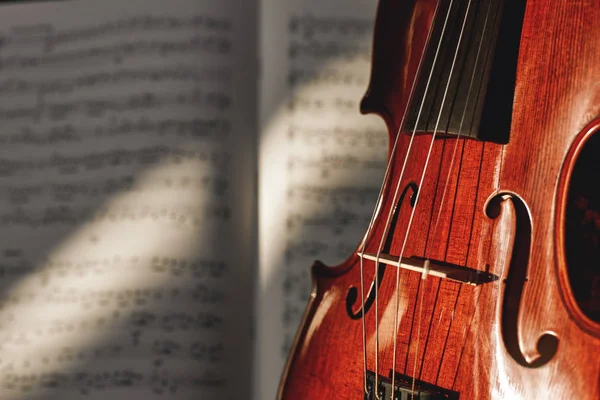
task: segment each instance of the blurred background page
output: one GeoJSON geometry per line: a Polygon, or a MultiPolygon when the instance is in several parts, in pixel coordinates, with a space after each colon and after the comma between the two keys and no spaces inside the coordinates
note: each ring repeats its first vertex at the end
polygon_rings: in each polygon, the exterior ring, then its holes
{"type": "Polygon", "coordinates": [[[256,222],[256,60],[257,4],[247,0],[117,0],[11,4],[0,7],[1,46],[0,51],[0,268],[2,287],[0,309],[0,399],[20,399],[244,399],[250,391],[252,291],[255,278],[256,222]]]}
{"type": "Polygon", "coordinates": [[[377,1],[369,0],[263,0],[261,10],[261,128],[259,152],[259,205],[260,233],[257,337],[255,399],[274,399],[285,362],[311,292],[310,266],[316,258],[331,266],[339,264],[355,250],[366,231],[381,184],[387,153],[387,134],[384,123],[377,117],[359,115],[359,103],[367,88],[370,72],[372,35],[377,1]]]}

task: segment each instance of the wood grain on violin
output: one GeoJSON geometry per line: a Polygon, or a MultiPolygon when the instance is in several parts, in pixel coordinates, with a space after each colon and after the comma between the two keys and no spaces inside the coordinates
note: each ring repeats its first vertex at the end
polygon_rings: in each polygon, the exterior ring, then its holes
{"type": "Polygon", "coordinates": [[[314,291],[288,361],[279,392],[279,399],[591,399],[600,399],[600,189],[600,4],[593,0],[380,0],[375,32],[371,81],[361,109],[382,116],[390,134],[390,161],[373,222],[356,251],[341,265],[331,268],[317,262],[313,265],[314,291]]]}

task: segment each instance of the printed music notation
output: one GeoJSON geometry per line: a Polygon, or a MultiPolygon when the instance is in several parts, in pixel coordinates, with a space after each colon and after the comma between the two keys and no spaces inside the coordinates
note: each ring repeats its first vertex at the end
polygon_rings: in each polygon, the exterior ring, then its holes
{"type": "Polygon", "coordinates": [[[53,50],[60,46],[81,42],[86,43],[95,38],[106,38],[110,36],[119,37],[125,34],[142,34],[156,32],[180,31],[186,29],[205,30],[219,32],[231,32],[233,25],[229,18],[210,15],[195,14],[187,17],[179,17],[168,15],[145,14],[147,15],[134,15],[105,22],[93,23],[71,28],[65,28],[58,30],[51,24],[39,24],[31,26],[17,26],[12,29],[13,35],[6,35],[1,38],[0,43],[4,46],[27,46],[43,44],[46,50],[53,50]]]}
{"type": "Polygon", "coordinates": [[[247,339],[237,336],[240,325],[225,312],[233,305],[240,285],[231,285],[232,278],[246,267],[235,263],[223,240],[238,217],[235,182],[237,152],[248,149],[234,147],[248,131],[239,129],[241,112],[247,113],[250,97],[234,82],[241,68],[239,52],[253,40],[227,8],[187,0],[108,2],[101,7],[81,3],[34,5],[57,12],[2,13],[4,27],[0,41],[0,119],[2,123],[0,169],[0,330],[3,357],[0,361],[0,398],[10,400],[36,398],[110,398],[119,399],[186,398],[229,398],[234,389],[226,372],[232,360],[232,342],[247,339]]]}
{"type": "Polygon", "coordinates": [[[126,389],[151,389],[150,394],[161,396],[167,398],[187,390],[187,394],[201,391],[205,393],[205,389],[221,389],[217,392],[222,392],[226,385],[224,378],[208,368],[203,370],[198,368],[192,373],[169,373],[168,369],[155,367],[153,373],[148,373],[143,370],[138,370],[127,368],[104,370],[86,373],[52,372],[39,374],[22,374],[14,373],[8,374],[0,381],[0,385],[5,389],[23,394],[30,393],[34,387],[40,387],[45,389],[60,390],[72,389],[83,397],[95,394],[103,395],[107,390],[119,388],[126,389]]]}
{"type": "Polygon", "coordinates": [[[287,85],[291,94],[286,104],[287,120],[285,135],[290,147],[285,162],[287,176],[285,229],[287,240],[280,252],[286,266],[281,282],[282,303],[281,314],[281,356],[286,357],[311,291],[310,265],[317,258],[333,265],[347,258],[356,247],[370,220],[372,210],[379,191],[378,184],[385,167],[388,141],[385,126],[380,121],[366,120],[358,112],[360,101],[368,84],[371,56],[369,39],[373,26],[372,20],[367,18],[343,18],[301,13],[290,15],[288,28],[289,32],[287,85]]]}
{"type": "Polygon", "coordinates": [[[0,139],[0,145],[41,146],[53,146],[70,143],[79,143],[87,139],[97,139],[137,135],[173,136],[207,140],[213,142],[225,142],[231,133],[231,122],[226,118],[193,118],[185,119],[173,118],[151,119],[146,116],[134,118],[124,116],[120,118],[112,117],[107,121],[102,123],[85,125],[80,126],[68,123],[55,125],[39,129],[35,127],[27,126],[16,133],[8,132],[0,139]]]}
{"type": "MultiPolygon", "coordinates": [[[[128,256],[105,254],[102,258],[68,259],[49,259],[39,263],[34,263],[28,260],[25,253],[27,249],[7,249],[4,254],[14,254],[4,256],[0,261],[0,278],[5,280],[20,279],[24,276],[38,276],[39,285],[49,287],[52,282],[58,282],[62,279],[69,278],[101,277],[110,275],[111,271],[123,269],[139,269],[143,275],[156,275],[162,280],[181,278],[188,282],[203,281],[208,279],[219,280],[223,279],[229,270],[226,262],[220,259],[168,257],[155,255],[151,256],[132,255],[128,256]]],[[[3,303],[18,304],[23,301],[41,298],[47,299],[50,294],[44,293],[29,292],[22,294],[16,294],[0,297],[0,310],[3,303]]],[[[124,290],[125,299],[131,296],[136,299],[139,293],[146,297],[152,297],[152,293],[157,293],[148,287],[139,287],[124,290]]],[[[107,291],[92,288],[86,291],[87,295],[80,296],[86,300],[98,297],[100,301],[107,291]]],[[[52,293],[72,293],[73,288],[65,289],[55,286],[52,293]]],[[[158,299],[162,299],[163,295],[157,295],[158,299]]]]}
{"type": "Polygon", "coordinates": [[[296,199],[300,199],[306,201],[313,201],[322,204],[333,204],[337,205],[344,204],[356,204],[365,205],[378,195],[380,188],[370,187],[342,187],[332,188],[305,184],[297,186],[291,186],[288,191],[288,199],[292,201],[296,199]]]}
{"type": "Polygon", "coordinates": [[[230,219],[232,209],[227,205],[213,205],[186,207],[148,206],[148,205],[121,207],[108,210],[94,207],[76,207],[65,205],[44,207],[40,209],[25,209],[21,207],[15,207],[5,212],[0,214],[0,223],[7,229],[17,225],[30,228],[47,227],[62,225],[74,226],[89,222],[100,223],[117,223],[122,224],[128,222],[134,223],[142,221],[152,221],[158,224],[170,224],[180,228],[203,229],[203,224],[212,219],[226,221],[230,219]]]}
{"type": "Polygon", "coordinates": [[[342,71],[334,69],[326,69],[314,70],[298,68],[293,68],[288,75],[288,83],[292,88],[297,86],[304,87],[311,85],[327,84],[343,86],[352,85],[363,85],[366,87],[368,81],[364,75],[357,74],[352,71],[342,71]]]}
{"type": "MultiPolygon", "coordinates": [[[[169,359],[189,357],[197,362],[195,366],[202,363],[211,364],[217,364],[223,361],[224,346],[222,342],[217,340],[211,340],[210,342],[194,341],[187,343],[182,343],[167,339],[160,339],[158,338],[143,344],[135,347],[134,352],[137,356],[142,356],[145,354],[151,354],[155,357],[160,357],[161,363],[169,359]]],[[[48,367],[60,367],[61,364],[72,362],[76,360],[81,361],[92,360],[97,362],[122,355],[127,348],[123,345],[105,345],[81,350],[70,346],[66,346],[40,354],[36,362],[48,367]]],[[[16,367],[7,365],[1,368],[5,371],[14,371],[16,367]]]]}
{"type": "Polygon", "coordinates": [[[137,165],[146,166],[164,162],[176,164],[180,164],[186,161],[194,161],[209,165],[221,170],[227,168],[231,159],[231,153],[222,151],[215,151],[189,150],[178,148],[173,148],[162,145],[158,145],[130,150],[123,150],[115,149],[102,152],[96,152],[80,155],[66,155],[55,151],[48,157],[37,159],[28,159],[24,157],[17,159],[0,158],[0,177],[11,176],[18,174],[40,171],[55,170],[60,174],[70,175],[86,171],[92,171],[101,169],[137,165]]]}
{"type": "Polygon", "coordinates": [[[289,30],[292,34],[296,34],[306,39],[314,39],[329,35],[338,35],[342,37],[347,37],[351,36],[363,38],[371,34],[373,27],[373,21],[369,19],[351,18],[345,18],[326,16],[309,13],[303,13],[301,14],[294,14],[290,16],[289,23],[289,30]]]}
{"type": "Polygon", "coordinates": [[[358,154],[338,153],[325,153],[320,156],[310,156],[306,157],[298,156],[291,156],[287,164],[288,170],[293,171],[297,169],[308,169],[313,170],[315,175],[319,175],[323,178],[329,178],[335,173],[347,173],[349,169],[354,169],[366,171],[379,171],[385,168],[385,160],[380,160],[366,159],[362,156],[358,154]]]}
{"type": "Polygon", "coordinates": [[[355,212],[338,208],[331,213],[319,215],[305,215],[298,213],[289,212],[286,221],[288,231],[293,231],[301,228],[305,230],[308,229],[318,229],[319,231],[328,230],[334,235],[339,235],[343,234],[347,231],[348,227],[353,225],[364,226],[368,225],[370,219],[370,215],[366,214],[361,215],[355,212]]]}
{"type": "Polygon", "coordinates": [[[0,63],[5,71],[20,71],[33,68],[46,67],[54,67],[76,63],[86,62],[91,63],[100,60],[110,60],[117,65],[135,57],[163,57],[184,56],[188,54],[205,53],[209,55],[227,55],[231,50],[231,43],[229,39],[218,35],[203,36],[199,35],[181,40],[149,40],[145,39],[101,46],[91,46],[76,50],[57,52],[36,56],[29,56],[21,55],[0,57],[0,63]]]}
{"type": "Polygon", "coordinates": [[[298,258],[304,257],[315,258],[321,254],[322,254],[328,249],[329,245],[323,241],[315,240],[304,240],[297,242],[293,242],[287,243],[286,248],[285,258],[286,262],[291,262],[298,258]]]}
{"type": "Polygon", "coordinates": [[[293,141],[299,140],[307,145],[317,145],[325,147],[359,147],[376,148],[378,149],[387,147],[387,132],[381,129],[377,129],[367,126],[359,128],[355,127],[327,126],[320,126],[316,127],[301,125],[290,125],[288,128],[288,140],[293,141]]]}
{"type": "MultiPolygon", "coordinates": [[[[39,325],[33,330],[12,331],[8,334],[2,335],[3,343],[6,348],[22,346],[34,346],[44,338],[50,339],[67,335],[88,335],[99,329],[105,329],[115,325],[128,332],[130,337],[127,349],[132,349],[128,346],[138,346],[145,334],[167,333],[171,334],[176,331],[188,333],[193,332],[200,335],[205,331],[213,331],[217,333],[221,331],[224,323],[223,318],[215,312],[199,312],[194,315],[190,314],[173,312],[164,314],[146,311],[134,311],[129,314],[116,310],[104,317],[80,319],[75,323],[69,320],[55,319],[44,325],[39,325]]],[[[6,318],[7,321],[1,321],[4,328],[10,323],[10,318],[6,318]]]]}
{"type": "MultiPolygon", "coordinates": [[[[318,238],[314,238],[310,240],[305,240],[298,242],[291,242],[287,243],[285,253],[285,263],[300,262],[308,264],[315,260],[320,259],[323,254],[333,254],[337,259],[342,260],[357,249],[357,243],[351,243],[343,237],[338,237],[338,242],[334,239],[329,238],[327,242],[318,238]]],[[[295,280],[288,276],[285,281],[284,288],[284,292],[289,292],[294,285],[295,280]]],[[[305,291],[301,295],[304,299],[305,291]]]]}
{"type": "MultiPolygon", "coordinates": [[[[225,297],[223,290],[211,288],[208,284],[201,283],[189,288],[181,289],[177,288],[167,289],[148,287],[141,287],[133,289],[93,290],[83,292],[74,288],[67,288],[55,287],[44,294],[33,292],[25,294],[17,294],[4,298],[0,298],[0,310],[4,310],[14,306],[31,304],[37,301],[47,304],[68,305],[77,305],[86,311],[98,307],[103,308],[116,307],[126,309],[148,305],[159,305],[164,302],[169,304],[181,301],[215,305],[224,303],[225,297]]],[[[81,270],[76,272],[81,275],[86,276],[81,270]]],[[[61,273],[57,271],[57,276],[61,273]]]]}
{"type": "Polygon", "coordinates": [[[12,77],[0,81],[0,94],[9,95],[37,94],[44,96],[58,94],[69,94],[80,90],[99,89],[107,86],[137,83],[158,83],[181,82],[198,84],[207,82],[226,83],[231,82],[232,74],[230,69],[211,66],[197,66],[185,64],[180,64],[173,66],[130,68],[117,68],[112,71],[102,71],[85,73],[62,77],[58,79],[52,80],[41,78],[26,80],[19,76],[12,77]]]}
{"type": "Polygon", "coordinates": [[[370,61],[370,56],[367,46],[361,46],[353,44],[342,44],[332,41],[326,41],[328,42],[292,43],[289,49],[290,58],[295,58],[324,59],[339,58],[348,62],[361,61],[370,61]]]}
{"type": "MultiPolygon", "coordinates": [[[[350,19],[319,17],[309,14],[291,16],[289,22],[290,41],[289,46],[289,57],[291,61],[308,60],[323,60],[340,59],[346,62],[370,62],[370,47],[368,43],[361,43],[355,39],[364,39],[372,30],[372,21],[365,19],[350,19]]],[[[292,68],[292,72],[296,69],[292,68]]]]}
{"type": "Polygon", "coordinates": [[[192,191],[197,190],[225,199],[231,183],[224,177],[206,175],[201,177],[187,176],[165,176],[143,182],[136,181],[136,177],[132,175],[125,175],[114,178],[109,178],[95,182],[79,181],[68,182],[56,181],[45,182],[38,185],[16,184],[0,185],[0,200],[13,205],[25,205],[43,198],[47,198],[58,203],[71,203],[101,195],[111,195],[120,193],[133,192],[140,194],[161,188],[171,190],[183,190],[192,191]]]}
{"type": "Polygon", "coordinates": [[[327,99],[315,97],[306,97],[298,96],[288,100],[288,107],[291,112],[298,110],[311,113],[326,112],[349,113],[355,113],[358,108],[358,101],[349,99],[341,98],[327,99]]]}
{"type": "Polygon", "coordinates": [[[109,115],[115,115],[141,111],[148,111],[166,107],[201,106],[213,111],[225,111],[231,106],[231,96],[218,91],[205,91],[200,88],[189,92],[181,92],[174,94],[158,94],[147,92],[131,95],[121,98],[112,97],[104,99],[98,98],[68,102],[46,102],[32,107],[12,108],[0,108],[0,121],[6,122],[27,120],[32,121],[48,120],[53,122],[65,120],[71,118],[76,114],[81,114],[89,118],[97,118],[109,115]]]}

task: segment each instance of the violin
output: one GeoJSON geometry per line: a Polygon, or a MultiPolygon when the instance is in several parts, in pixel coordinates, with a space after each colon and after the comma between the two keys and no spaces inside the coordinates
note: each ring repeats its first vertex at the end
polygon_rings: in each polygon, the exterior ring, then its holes
{"type": "Polygon", "coordinates": [[[384,120],[389,132],[388,164],[373,216],[361,243],[343,264],[330,268],[317,261],[312,268],[314,288],[282,377],[278,398],[287,400],[356,399],[372,400],[443,399],[600,399],[600,3],[596,0],[380,0],[376,17],[370,82],[360,112],[377,114],[384,120]]]}

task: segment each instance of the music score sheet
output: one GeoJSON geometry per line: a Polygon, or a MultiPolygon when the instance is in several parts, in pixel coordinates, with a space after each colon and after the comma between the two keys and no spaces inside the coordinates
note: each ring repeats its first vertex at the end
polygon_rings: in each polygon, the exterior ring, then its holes
{"type": "Polygon", "coordinates": [[[287,354],[311,291],[310,266],[316,257],[334,266],[352,253],[365,231],[381,184],[388,139],[382,120],[358,114],[358,104],[368,83],[375,0],[261,0],[169,0],[69,1],[0,6],[0,399],[274,399],[287,354]]]}
{"type": "Polygon", "coordinates": [[[312,287],[310,268],[316,258],[331,266],[339,264],[355,250],[366,230],[381,186],[388,146],[385,125],[378,117],[359,115],[359,103],[367,88],[370,72],[372,34],[377,2],[370,0],[339,0],[329,1],[307,0],[263,0],[261,33],[263,81],[261,87],[261,131],[259,151],[259,216],[260,224],[258,304],[255,399],[274,399],[287,356],[308,301],[312,287]]]}
{"type": "Polygon", "coordinates": [[[156,0],[77,1],[2,6],[0,10],[0,280],[0,398],[4,400],[47,399],[247,399],[250,388],[252,298],[256,251],[255,173],[256,165],[256,4],[250,1],[156,0]]]}

